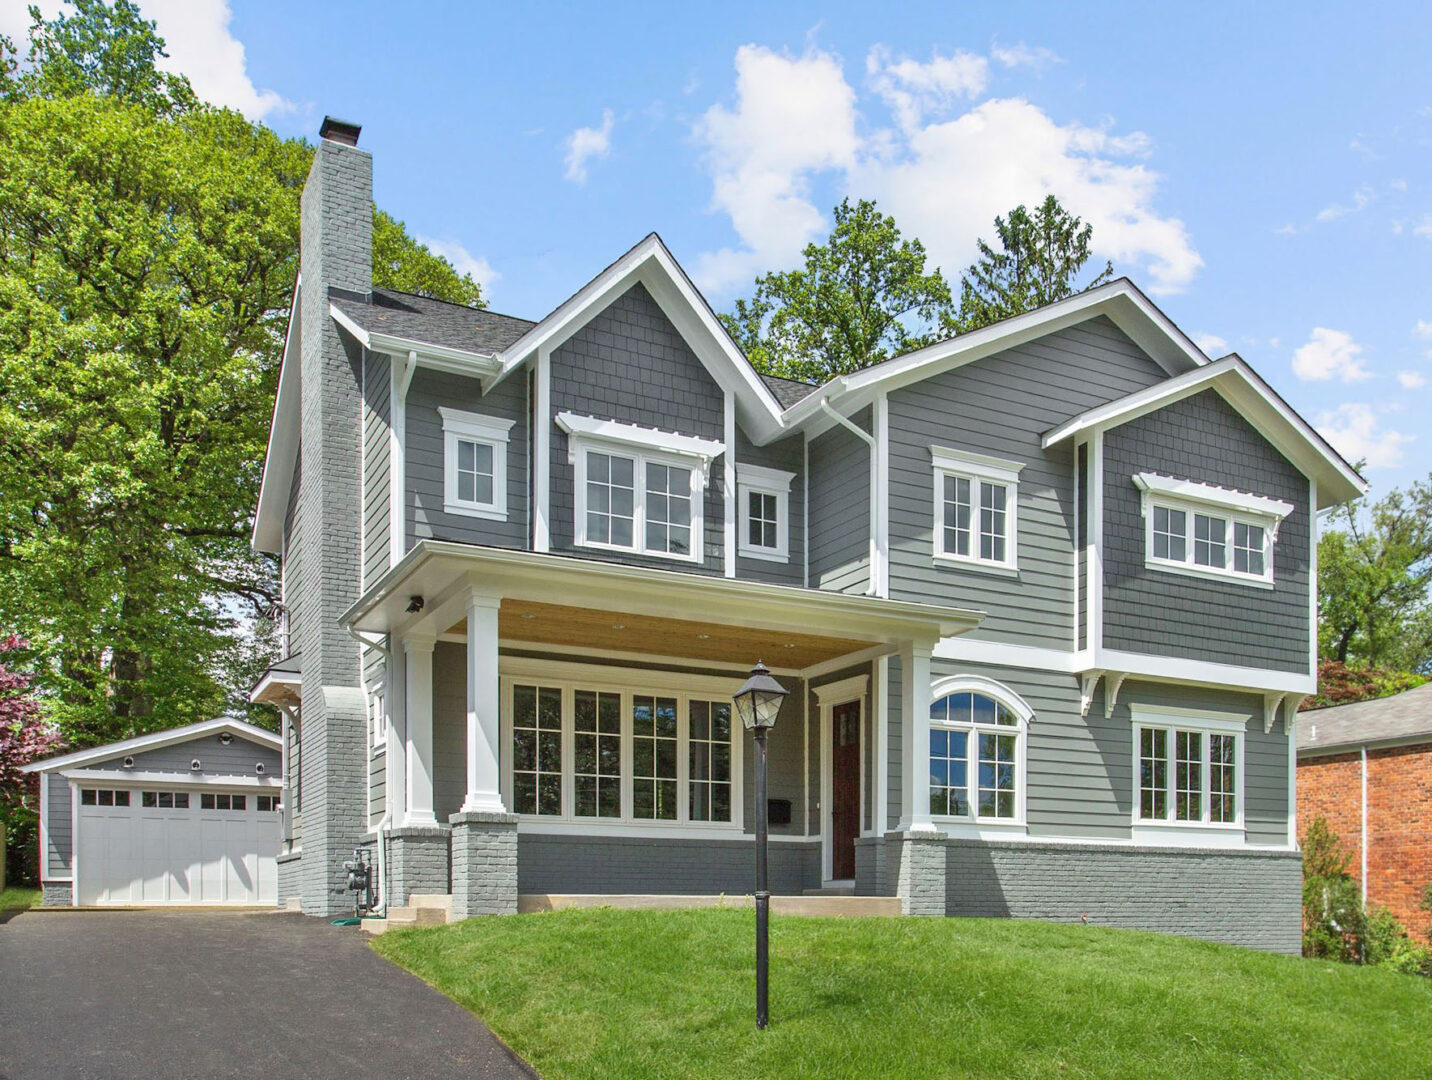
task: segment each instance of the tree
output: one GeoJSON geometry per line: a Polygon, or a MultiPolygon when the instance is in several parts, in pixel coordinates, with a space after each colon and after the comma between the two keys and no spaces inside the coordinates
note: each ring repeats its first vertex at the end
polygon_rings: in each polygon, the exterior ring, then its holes
{"type": "Polygon", "coordinates": [[[1432,611],[1428,602],[1428,588],[1432,581],[1432,480],[1415,483],[1405,492],[1396,489],[1368,508],[1362,501],[1343,504],[1330,511],[1318,546],[1319,655],[1345,663],[1407,671],[1428,671],[1432,664],[1432,611]]]}
{"type": "Polygon", "coordinates": [[[5,849],[0,854],[13,868],[12,878],[27,884],[37,879],[34,797],[37,787],[36,779],[20,772],[23,767],[60,749],[62,742],[58,730],[44,718],[41,704],[33,692],[31,675],[13,669],[8,661],[11,655],[24,650],[28,643],[13,634],[0,638],[0,825],[5,837],[5,849]]]}
{"type": "Polygon", "coordinates": [[[807,245],[802,269],[768,273],[757,279],[753,298],[737,300],[734,312],[720,316],[725,326],[760,371],[806,381],[821,381],[870,366],[894,354],[917,348],[934,339],[936,330],[947,326],[952,315],[950,288],[938,269],[926,272],[926,252],[919,240],[904,240],[893,218],[880,213],[872,200],[861,200],[853,206],[847,198],[835,210],[835,226],[826,243],[807,245]]]}
{"type": "MultiPolygon", "coordinates": [[[[273,562],[250,551],[248,541],[298,254],[299,195],[313,151],[238,115],[184,99],[183,87],[151,70],[163,44],[129,4],[89,1],[65,19],[31,28],[31,66],[0,85],[0,326],[0,623],[22,629],[35,654],[37,681],[69,740],[81,746],[242,709],[277,595],[273,562]]],[[[375,211],[375,282],[480,306],[479,285],[407,237],[400,224],[375,211]]]]}
{"type": "Polygon", "coordinates": [[[1007,218],[995,217],[995,227],[1001,251],[981,239],[977,242],[980,256],[963,274],[957,324],[959,332],[965,333],[1105,283],[1113,277],[1112,264],[1107,262],[1102,270],[1081,287],[1075,282],[1089,258],[1093,228],[1065,210],[1052,193],[1031,214],[1022,203],[1011,211],[1007,218]]]}

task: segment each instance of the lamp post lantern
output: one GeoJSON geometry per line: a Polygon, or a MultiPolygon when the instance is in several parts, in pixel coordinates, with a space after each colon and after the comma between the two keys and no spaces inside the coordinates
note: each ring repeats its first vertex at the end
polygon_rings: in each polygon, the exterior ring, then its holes
{"type": "Polygon", "coordinates": [[[768,810],[767,797],[767,734],[776,722],[782,700],[789,692],[770,673],[763,663],[759,661],[734,699],[737,711],[744,727],[753,733],[756,753],[756,790],[755,799],[756,821],[756,966],[757,1028],[764,1029],[768,1023],[768,963],[769,893],[767,885],[768,810]]]}

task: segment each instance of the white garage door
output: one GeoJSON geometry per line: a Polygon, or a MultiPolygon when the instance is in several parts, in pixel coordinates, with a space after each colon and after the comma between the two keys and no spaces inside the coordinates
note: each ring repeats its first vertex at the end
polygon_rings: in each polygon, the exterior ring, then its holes
{"type": "Polygon", "coordinates": [[[277,793],[232,793],[162,790],[82,788],[79,793],[77,854],[78,902],[85,905],[125,904],[268,904],[276,901],[276,857],[280,830],[277,793]]]}

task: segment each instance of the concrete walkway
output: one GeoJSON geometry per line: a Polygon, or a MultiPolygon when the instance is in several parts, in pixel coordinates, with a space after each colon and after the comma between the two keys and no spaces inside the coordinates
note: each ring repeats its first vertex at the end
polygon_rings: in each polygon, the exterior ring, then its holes
{"type": "Polygon", "coordinates": [[[302,915],[189,910],[97,912],[26,912],[0,925],[0,1079],[113,1077],[284,1078],[529,1078],[536,1075],[480,1023],[444,996],[374,954],[357,928],[338,928],[302,915]]]}

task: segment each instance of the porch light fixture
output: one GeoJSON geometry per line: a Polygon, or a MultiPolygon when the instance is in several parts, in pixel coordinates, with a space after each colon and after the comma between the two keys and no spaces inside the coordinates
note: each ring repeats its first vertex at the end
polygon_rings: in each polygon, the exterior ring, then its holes
{"type": "Polygon", "coordinates": [[[764,1029],[768,1024],[768,942],[770,893],[767,884],[768,813],[767,788],[767,737],[770,729],[775,725],[782,701],[789,691],[773,678],[763,663],[758,661],[747,681],[734,697],[736,709],[744,727],[753,733],[756,752],[756,788],[755,799],[756,821],[756,1014],[757,1028],[764,1029]]]}

